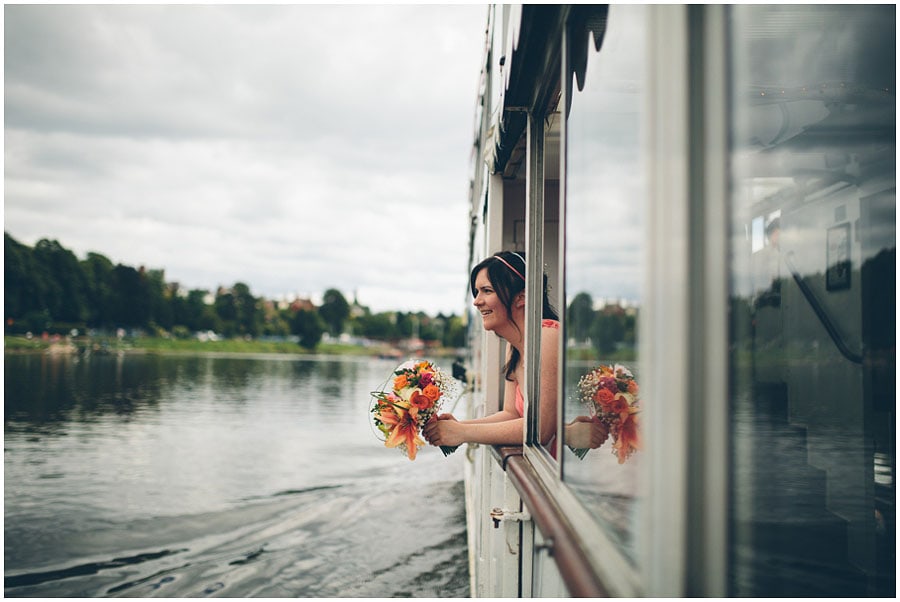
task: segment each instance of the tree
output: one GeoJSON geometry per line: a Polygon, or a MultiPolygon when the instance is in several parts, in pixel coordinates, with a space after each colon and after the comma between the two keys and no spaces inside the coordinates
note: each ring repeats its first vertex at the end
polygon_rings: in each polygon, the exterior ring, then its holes
{"type": "Polygon", "coordinates": [[[377,314],[366,314],[357,318],[358,330],[361,335],[372,339],[381,340],[388,340],[396,337],[395,315],[393,312],[382,312],[377,314]]]}
{"type": "Polygon", "coordinates": [[[314,311],[299,309],[294,315],[291,321],[291,332],[300,336],[299,345],[309,350],[313,350],[321,340],[326,327],[324,320],[314,311]]]}
{"type": "Polygon", "coordinates": [[[173,307],[171,302],[172,292],[165,282],[164,274],[164,270],[145,270],[144,275],[148,297],[149,314],[149,321],[167,330],[171,330],[174,325],[173,307]]]}
{"type": "Polygon", "coordinates": [[[571,336],[577,341],[586,341],[590,335],[590,331],[594,318],[593,301],[591,296],[586,292],[580,292],[574,297],[569,305],[567,313],[568,322],[567,327],[571,336]]]}
{"type": "Polygon", "coordinates": [[[214,302],[215,311],[220,319],[226,336],[244,335],[257,336],[260,331],[263,320],[261,308],[245,283],[238,282],[230,289],[219,289],[214,302]]]}
{"type": "Polygon", "coordinates": [[[113,277],[114,265],[107,257],[97,253],[89,252],[85,260],[81,262],[87,284],[88,324],[94,326],[113,326],[113,306],[115,293],[113,277]]]}
{"type": "Polygon", "coordinates": [[[181,325],[194,332],[201,331],[207,331],[222,332],[222,323],[212,305],[207,305],[205,299],[209,295],[209,291],[201,289],[193,289],[188,291],[186,296],[176,295],[172,298],[173,320],[176,325],[181,325]]]}
{"type": "Polygon", "coordinates": [[[424,341],[438,341],[442,339],[443,331],[445,324],[445,319],[439,315],[438,317],[432,318],[423,312],[418,312],[415,316],[416,323],[418,324],[418,337],[424,341]]]}
{"type": "Polygon", "coordinates": [[[44,303],[46,283],[39,282],[37,268],[30,248],[20,243],[5,232],[4,239],[4,309],[6,318],[19,319],[32,312],[39,313],[46,309],[44,303]]]}
{"type": "Polygon", "coordinates": [[[396,312],[392,332],[393,330],[392,338],[409,338],[418,335],[418,319],[414,314],[402,312],[396,312]]]}
{"type": "Polygon", "coordinates": [[[260,332],[263,319],[261,309],[257,300],[251,293],[249,286],[242,282],[238,282],[233,286],[236,319],[239,332],[244,335],[257,336],[260,332]]]}
{"type": "Polygon", "coordinates": [[[341,292],[333,288],[327,290],[323,296],[323,301],[318,310],[319,314],[326,324],[329,331],[332,336],[339,336],[343,331],[344,325],[350,314],[350,306],[341,292]]]}
{"type": "Polygon", "coordinates": [[[283,337],[290,334],[290,327],[289,314],[286,312],[279,311],[267,316],[266,317],[262,327],[262,335],[283,337]]]}
{"type": "Polygon", "coordinates": [[[625,333],[624,321],[621,314],[614,312],[601,311],[597,313],[590,330],[590,334],[596,349],[602,354],[608,354],[615,351],[618,343],[623,341],[625,333]]]}
{"type": "Polygon", "coordinates": [[[112,320],[116,325],[130,327],[143,327],[148,325],[150,317],[150,297],[144,272],[118,263],[113,270],[113,285],[114,295],[112,320]]]}
{"type": "Polygon", "coordinates": [[[87,286],[81,266],[73,252],[63,248],[57,240],[40,239],[34,249],[34,256],[36,261],[44,270],[49,280],[50,292],[45,302],[54,320],[73,324],[86,321],[87,315],[87,286]]]}
{"type": "Polygon", "coordinates": [[[464,347],[466,344],[467,332],[467,328],[461,317],[453,315],[448,318],[442,342],[445,347],[452,348],[464,347]]]}

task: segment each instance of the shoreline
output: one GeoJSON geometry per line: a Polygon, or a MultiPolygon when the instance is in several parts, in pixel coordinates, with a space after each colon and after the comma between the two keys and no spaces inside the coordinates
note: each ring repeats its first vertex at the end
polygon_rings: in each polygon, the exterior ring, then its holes
{"type": "Polygon", "coordinates": [[[194,339],[170,339],[155,337],[141,337],[121,339],[73,338],[62,337],[47,340],[34,337],[30,339],[23,336],[4,335],[4,354],[88,355],[163,353],[203,354],[207,353],[321,356],[325,355],[371,357],[395,359],[425,354],[436,357],[451,357],[456,355],[457,350],[442,347],[407,349],[387,343],[380,343],[369,346],[334,343],[321,343],[313,350],[306,349],[297,344],[286,341],[267,341],[236,339],[212,341],[201,341],[194,339]]]}

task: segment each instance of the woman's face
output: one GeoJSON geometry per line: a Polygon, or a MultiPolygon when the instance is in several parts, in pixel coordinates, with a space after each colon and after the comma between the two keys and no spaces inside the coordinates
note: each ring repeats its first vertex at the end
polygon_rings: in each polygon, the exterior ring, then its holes
{"type": "Polygon", "coordinates": [[[492,331],[508,322],[508,313],[502,302],[493,287],[491,282],[488,277],[487,268],[483,268],[477,275],[475,280],[476,294],[473,304],[481,314],[483,319],[483,326],[485,330],[492,331]]]}

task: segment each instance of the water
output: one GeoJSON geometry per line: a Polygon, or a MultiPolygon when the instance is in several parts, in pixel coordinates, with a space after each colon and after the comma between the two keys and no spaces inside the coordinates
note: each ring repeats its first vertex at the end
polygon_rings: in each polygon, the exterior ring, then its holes
{"type": "Polygon", "coordinates": [[[397,450],[387,449],[375,438],[368,420],[369,392],[384,381],[396,363],[388,360],[270,356],[192,356],[140,355],[79,357],[36,355],[5,355],[5,595],[21,597],[465,597],[469,596],[461,452],[447,458],[431,447],[411,462],[397,450]]]}

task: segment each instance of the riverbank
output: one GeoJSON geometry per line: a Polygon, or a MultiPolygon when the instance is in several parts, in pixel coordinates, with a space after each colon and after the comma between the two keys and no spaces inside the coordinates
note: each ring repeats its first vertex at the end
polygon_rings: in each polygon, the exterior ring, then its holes
{"type": "MultiPolygon", "coordinates": [[[[223,353],[364,356],[401,358],[416,352],[404,351],[386,343],[375,343],[371,345],[358,345],[342,343],[321,343],[313,350],[309,350],[289,341],[271,341],[238,339],[216,340],[181,339],[154,337],[96,338],[80,337],[30,338],[6,335],[4,339],[4,353],[15,353],[81,354],[90,353],[223,353]]],[[[432,357],[448,357],[454,355],[455,350],[443,348],[429,348],[426,353],[432,357]]]]}

